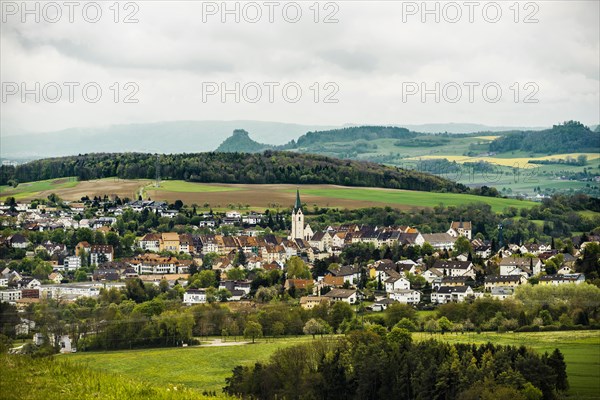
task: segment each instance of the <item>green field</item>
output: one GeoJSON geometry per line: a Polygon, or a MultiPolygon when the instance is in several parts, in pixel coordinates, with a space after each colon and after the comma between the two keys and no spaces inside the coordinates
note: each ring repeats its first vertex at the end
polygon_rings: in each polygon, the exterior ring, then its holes
{"type": "Polygon", "coordinates": [[[222,347],[197,347],[103,352],[77,353],[64,357],[95,369],[115,373],[160,385],[181,384],[191,388],[221,392],[225,382],[225,378],[230,376],[234,367],[241,364],[248,365],[258,361],[266,361],[277,349],[312,340],[311,337],[303,336],[298,338],[282,339],[267,342],[262,340],[254,344],[222,347]]]}
{"type": "Polygon", "coordinates": [[[31,197],[44,191],[71,188],[77,186],[78,182],[75,177],[66,177],[68,178],[53,179],[19,184],[16,188],[4,185],[5,186],[0,186],[0,199],[4,199],[7,197],[14,197],[18,200],[22,198],[31,197]]]}
{"type": "Polygon", "coordinates": [[[411,191],[362,188],[334,188],[330,189],[302,189],[303,194],[334,198],[353,200],[383,202],[390,204],[405,205],[420,207],[433,207],[442,204],[446,206],[456,206],[468,203],[482,202],[490,205],[495,212],[499,212],[508,207],[515,207],[519,209],[532,207],[536,203],[527,201],[522,201],[514,199],[495,198],[471,195],[451,193],[435,193],[411,191]]]}
{"type": "Polygon", "coordinates": [[[205,396],[197,391],[174,385],[160,385],[126,377],[89,368],[73,363],[63,357],[37,358],[31,358],[26,356],[0,355],[1,374],[0,379],[0,397],[4,400],[68,400],[72,399],[83,400],[101,399],[108,400],[138,399],[153,400],[226,400],[232,398],[216,392],[216,396],[205,396]]]}
{"type": "MultiPolygon", "coordinates": [[[[312,340],[309,336],[266,342],[262,341],[257,344],[227,347],[201,347],[81,353],[61,356],[94,370],[114,373],[137,380],[146,381],[161,386],[182,384],[186,387],[202,390],[221,391],[226,377],[230,376],[232,368],[241,364],[248,365],[258,361],[265,361],[276,349],[312,340]]],[[[485,343],[489,341],[495,344],[529,346],[541,352],[550,351],[557,347],[562,351],[565,357],[571,387],[570,394],[576,399],[600,399],[600,331],[571,331],[569,332],[523,333],[484,333],[432,335],[424,333],[413,333],[414,340],[425,340],[432,337],[452,343],[460,342],[485,343]]]]}

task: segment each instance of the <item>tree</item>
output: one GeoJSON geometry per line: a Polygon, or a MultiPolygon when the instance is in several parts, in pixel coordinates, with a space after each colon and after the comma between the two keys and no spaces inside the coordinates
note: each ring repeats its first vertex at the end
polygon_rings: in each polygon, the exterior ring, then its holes
{"type": "Polygon", "coordinates": [[[451,331],[453,326],[452,322],[448,320],[449,319],[443,316],[444,317],[440,317],[437,321],[438,326],[442,333],[442,334],[445,332],[451,331]]]}
{"type": "Polygon", "coordinates": [[[249,321],[246,323],[246,327],[244,330],[244,337],[247,338],[251,338],[253,343],[255,342],[255,338],[259,338],[263,336],[262,328],[261,324],[257,322],[253,321],[249,321]]]}
{"type": "Polygon", "coordinates": [[[313,340],[315,337],[315,335],[320,334],[326,333],[326,325],[328,326],[326,322],[322,320],[313,318],[312,318],[308,320],[304,326],[303,331],[305,334],[309,334],[313,336],[313,340]]]}
{"type": "Polygon", "coordinates": [[[284,323],[280,321],[276,321],[272,326],[272,332],[274,337],[278,337],[283,335],[285,332],[285,327],[284,323]]]}
{"type": "Polygon", "coordinates": [[[240,268],[234,268],[228,271],[227,272],[227,278],[230,280],[241,280],[245,279],[246,275],[246,271],[244,269],[240,268]]]}
{"type": "Polygon", "coordinates": [[[569,387],[568,379],[567,378],[566,365],[563,355],[557,347],[547,359],[547,363],[554,371],[556,375],[555,384],[557,389],[561,391],[566,391],[569,387]]]}
{"type": "Polygon", "coordinates": [[[191,287],[201,288],[216,287],[217,281],[214,272],[211,270],[203,270],[194,275],[191,279],[192,280],[191,287]]]}
{"type": "Polygon", "coordinates": [[[88,280],[87,274],[84,270],[80,269],[75,272],[74,279],[78,282],[83,282],[88,280]]]}
{"type": "Polygon", "coordinates": [[[413,307],[406,304],[394,303],[387,307],[384,313],[387,326],[391,328],[404,318],[406,318],[414,321],[416,317],[416,312],[413,307]]]}
{"type": "Polygon", "coordinates": [[[456,252],[456,253],[461,254],[468,253],[472,252],[472,247],[470,242],[469,239],[464,236],[459,236],[455,242],[454,244],[454,248],[456,252]]]}
{"type": "Polygon", "coordinates": [[[309,279],[311,276],[309,269],[301,258],[296,256],[292,256],[286,263],[285,266],[287,274],[287,279],[309,279]]]}
{"type": "Polygon", "coordinates": [[[339,302],[335,302],[331,308],[329,316],[329,323],[334,331],[337,331],[341,323],[345,320],[351,320],[354,315],[352,308],[349,304],[342,301],[337,301],[339,302]]]}

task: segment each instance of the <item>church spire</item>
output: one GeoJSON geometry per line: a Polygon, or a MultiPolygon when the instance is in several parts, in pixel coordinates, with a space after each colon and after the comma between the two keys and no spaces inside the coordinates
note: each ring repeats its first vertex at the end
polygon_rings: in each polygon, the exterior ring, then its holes
{"type": "Polygon", "coordinates": [[[294,210],[295,212],[301,209],[301,203],[300,198],[299,191],[297,188],[296,201],[294,206],[294,210]]]}

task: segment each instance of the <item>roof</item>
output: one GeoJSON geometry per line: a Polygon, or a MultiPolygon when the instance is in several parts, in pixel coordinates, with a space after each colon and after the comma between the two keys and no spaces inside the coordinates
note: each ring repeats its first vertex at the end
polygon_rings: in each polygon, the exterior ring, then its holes
{"type": "Polygon", "coordinates": [[[334,276],[330,274],[328,274],[324,276],[323,281],[324,284],[336,286],[341,286],[344,284],[344,280],[343,276],[334,276]]]}
{"type": "Polygon", "coordinates": [[[539,260],[538,258],[518,257],[505,257],[507,258],[502,258],[499,263],[500,266],[508,266],[529,267],[531,264],[533,259],[533,263],[535,266],[539,260]]]}
{"type": "Polygon", "coordinates": [[[355,294],[356,294],[356,290],[348,289],[332,289],[331,291],[324,295],[325,297],[332,298],[348,298],[355,294]]]}
{"type": "Polygon", "coordinates": [[[447,233],[433,233],[431,234],[422,234],[423,237],[425,241],[431,244],[440,243],[446,243],[450,242],[454,243],[456,240],[456,238],[452,236],[447,233]]]}
{"type": "Polygon", "coordinates": [[[300,199],[299,190],[297,189],[295,205],[294,206],[294,212],[298,211],[296,210],[301,210],[301,203],[300,199]]]}
{"type": "Polygon", "coordinates": [[[448,268],[451,269],[467,269],[474,264],[470,261],[447,260],[436,260],[433,267],[439,270],[448,268]]]}
{"type": "Polygon", "coordinates": [[[459,222],[453,221],[451,224],[451,228],[456,230],[457,229],[471,230],[472,229],[472,225],[470,221],[462,222],[464,221],[457,221],[459,222]]]}
{"type": "Polygon", "coordinates": [[[498,275],[496,276],[486,276],[485,281],[486,282],[494,283],[497,282],[512,282],[510,281],[519,282],[521,279],[521,275],[498,275]]]}
{"type": "Polygon", "coordinates": [[[437,293],[445,294],[458,293],[466,293],[470,287],[468,286],[442,286],[438,288],[437,293]]]}

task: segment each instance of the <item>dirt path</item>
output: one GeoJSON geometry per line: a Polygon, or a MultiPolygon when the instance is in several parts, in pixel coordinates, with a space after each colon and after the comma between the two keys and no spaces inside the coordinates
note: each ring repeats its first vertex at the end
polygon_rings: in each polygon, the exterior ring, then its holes
{"type": "Polygon", "coordinates": [[[221,340],[223,339],[215,339],[206,344],[202,344],[201,347],[217,347],[234,346],[250,344],[250,342],[244,341],[227,341],[225,342],[221,340]]]}

